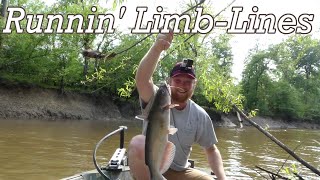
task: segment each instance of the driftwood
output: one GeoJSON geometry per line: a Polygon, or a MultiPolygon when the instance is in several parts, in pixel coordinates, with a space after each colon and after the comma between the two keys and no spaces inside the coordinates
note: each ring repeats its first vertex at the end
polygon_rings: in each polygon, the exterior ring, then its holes
{"type": "Polygon", "coordinates": [[[107,55],[108,54],[103,54],[103,53],[97,50],[86,49],[82,51],[82,55],[85,57],[97,59],[105,59],[105,60],[115,57],[117,54],[113,52],[111,52],[111,53],[107,55]]]}
{"type": "Polygon", "coordinates": [[[254,166],[257,168],[263,171],[267,172],[267,173],[272,175],[272,179],[276,179],[274,178],[276,177],[283,179],[288,180],[290,179],[286,177],[280,175],[267,170],[261,167],[257,166],[254,166]]]}
{"type": "Polygon", "coordinates": [[[303,165],[309,169],[316,174],[320,176],[320,171],[318,170],[303,159],[301,158],[293,151],[280,141],[277,139],[271,134],[265,130],[260,126],[253,121],[248,118],[247,115],[234,104],[233,103],[233,108],[236,112],[240,113],[241,116],[246,120],[253,126],[256,128],[270,139],[283,149],[289,154],[303,165]]]}
{"type": "Polygon", "coordinates": [[[83,56],[90,58],[101,59],[101,58],[105,58],[106,56],[106,55],[101,53],[101,52],[89,49],[86,49],[82,51],[83,56]]]}
{"type": "MultiPolygon", "coordinates": [[[[290,178],[285,177],[278,174],[279,173],[274,173],[261,167],[257,166],[254,166],[257,168],[269,174],[270,177],[271,175],[271,179],[276,179],[276,177],[280,178],[281,179],[290,180],[290,178]]],[[[299,180],[303,180],[305,179],[298,174],[296,173],[292,173],[297,177],[298,177],[299,180]]]]}
{"type": "Polygon", "coordinates": [[[239,112],[236,112],[239,124],[239,127],[242,128],[243,128],[243,124],[242,123],[243,121],[242,120],[239,112]]]}
{"type": "Polygon", "coordinates": [[[296,173],[292,173],[297,177],[298,177],[299,180],[304,180],[304,178],[303,178],[298,174],[296,173]]]}

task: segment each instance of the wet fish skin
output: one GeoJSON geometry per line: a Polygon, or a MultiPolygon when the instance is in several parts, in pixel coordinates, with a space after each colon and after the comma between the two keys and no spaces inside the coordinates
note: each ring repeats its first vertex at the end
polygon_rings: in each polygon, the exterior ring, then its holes
{"type": "Polygon", "coordinates": [[[170,117],[171,99],[171,95],[170,88],[167,84],[163,84],[159,86],[159,87],[147,118],[148,123],[146,132],[145,155],[145,163],[149,168],[150,176],[151,180],[161,180],[166,179],[162,176],[162,172],[160,170],[161,166],[165,166],[162,170],[168,169],[172,162],[174,157],[175,150],[175,146],[169,141],[169,153],[165,154],[165,150],[168,142],[168,134],[171,133],[171,134],[175,133],[176,129],[170,129],[170,117]],[[163,165],[161,165],[163,159],[170,159],[163,165]]]}

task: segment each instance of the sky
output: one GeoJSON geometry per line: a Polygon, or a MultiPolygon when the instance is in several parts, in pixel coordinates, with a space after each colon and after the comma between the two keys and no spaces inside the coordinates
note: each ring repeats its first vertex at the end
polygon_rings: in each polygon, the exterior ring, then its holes
{"type": "MultiPolygon", "coordinates": [[[[294,18],[298,19],[301,14],[313,14],[314,18],[310,22],[310,26],[312,29],[310,33],[316,38],[320,38],[320,12],[315,0],[298,0],[294,1],[290,0],[236,0],[229,8],[222,12],[220,16],[224,16],[229,25],[231,24],[233,12],[232,13],[232,8],[238,6],[243,7],[243,12],[240,13],[238,21],[240,25],[244,21],[248,21],[248,14],[273,14],[275,15],[277,23],[282,16],[286,14],[291,14],[294,18]],[[253,6],[255,6],[259,9],[254,13],[252,11],[253,6]]],[[[241,78],[241,74],[244,68],[244,62],[248,54],[249,50],[253,48],[258,44],[259,48],[263,49],[268,47],[271,44],[277,44],[289,37],[288,34],[283,34],[276,28],[276,34],[270,34],[266,33],[262,34],[233,34],[233,37],[230,43],[234,59],[232,70],[232,76],[236,78],[239,82],[241,78]]],[[[137,16],[136,7],[139,6],[147,6],[148,10],[144,15],[144,22],[151,19],[156,12],[156,7],[161,5],[164,9],[164,12],[171,14],[175,13],[179,14],[186,9],[184,4],[192,0],[128,0],[120,6],[126,6],[126,11],[122,19],[116,22],[118,30],[125,27],[123,30],[134,27],[137,16]]],[[[222,1],[216,0],[205,0],[205,3],[210,5],[213,8],[214,12],[219,12],[234,0],[226,0],[222,1]]],[[[101,5],[105,7],[111,7],[113,0],[101,0],[101,5]]],[[[219,33],[228,33],[225,28],[219,28],[219,33]]],[[[106,12],[111,13],[118,17],[119,8],[114,12],[106,12]]],[[[298,21],[296,26],[292,26],[295,28],[302,25],[298,21]]],[[[54,1],[46,1],[50,3],[54,1]]],[[[293,35],[293,32],[289,35],[293,35]]]]}
{"type": "MultiPolygon", "coordinates": [[[[230,7],[237,6],[243,6],[244,10],[244,14],[252,13],[252,7],[256,5],[259,9],[258,14],[267,14],[271,13],[275,15],[279,19],[283,15],[289,13],[294,15],[297,19],[300,15],[305,13],[310,14],[314,14],[314,19],[311,23],[312,27],[312,31],[310,33],[316,38],[320,38],[320,11],[317,9],[316,0],[299,0],[295,1],[285,0],[238,0],[230,7]]],[[[239,34],[234,37],[231,42],[234,58],[233,72],[233,76],[240,79],[244,66],[244,61],[250,49],[254,48],[258,42],[260,48],[267,48],[271,44],[275,44],[279,43],[289,37],[289,35],[283,34],[277,31],[275,34],[239,34]]],[[[232,14],[230,10],[226,12],[223,14],[227,16],[232,14]]],[[[245,14],[244,17],[248,17],[245,14]]]]}

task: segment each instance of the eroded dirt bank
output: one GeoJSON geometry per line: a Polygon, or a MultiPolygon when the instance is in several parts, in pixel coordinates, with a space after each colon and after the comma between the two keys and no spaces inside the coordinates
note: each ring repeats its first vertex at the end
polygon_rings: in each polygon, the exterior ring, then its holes
{"type": "Polygon", "coordinates": [[[103,120],[118,119],[122,117],[117,106],[107,97],[97,97],[83,94],[73,93],[67,93],[63,95],[59,94],[56,90],[38,88],[34,87],[4,87],[3,85],[0,89],[0,118],[21,118],[28,119],[32,118],[53,120],[58,119],[67,119],[90,120],[103,120]]]}
{"type": "MultiPolygon", "coordinates": [[[[128,103],[122,103],[117,105],[111,98],[84,94],[67,92],[63,95],[59,94],[57,90],[48,89],[44,89],[36,87],[14,86],[7,86],[2,84],[0,87],[0,119],[8,119],[12,118],[31,119],[57,120],[61,119],[80,120],[102,120],[106,121],[111,120],[130,120],[134,119],[134,116],[139,114],[139,107],[137,104],[133,105],[128,103]]],[[[252,119],[258,124],[264,128],[297,128],[320,129],[320,124],[315,124],[303,122],[285,122],[279,119],[256,117],[252,119]]],[[[238,122],[237,117],[232,115],[226,116],[209,112],[215,126],[228,127],[238,127],[238,122]]],[[[251,125],[244,120],[243,126],[248,126],[251,125]]]]}

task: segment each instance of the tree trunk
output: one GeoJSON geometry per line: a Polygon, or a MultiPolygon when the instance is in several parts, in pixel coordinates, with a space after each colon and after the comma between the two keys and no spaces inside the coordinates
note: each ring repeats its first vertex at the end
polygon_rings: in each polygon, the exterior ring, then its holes
{"type": "Polygon", "coordinates": [[[1,5],[2,3],[1,10],[1,15],[2,17],[6,17],[6,13],[8,4],[8,0],[2,0],[2,1],[1,5]]]}
{"type": "Polygon", "coordinates": [[[62,76],[60,80],[60,89],[59,87],[60,94],[64,94],[64,76],[62,76]]]}
{"type": "Polygon", "coordinates": [[[59,89],[61,94],[64,94],[64,89],[65,85],[64,81],[65,83],[64,78],[64,73],[66,66],[66,58],[64,57],[62,58],[61,67],[63,74],[61,77],[60,81],[60,85],[59,89]]]}
{"type": "Polygon", "coordinates": [[[84,67],[83,72],[84,78],[88,73],[88,59],[90,58],[84,57],[84,67]]]}

